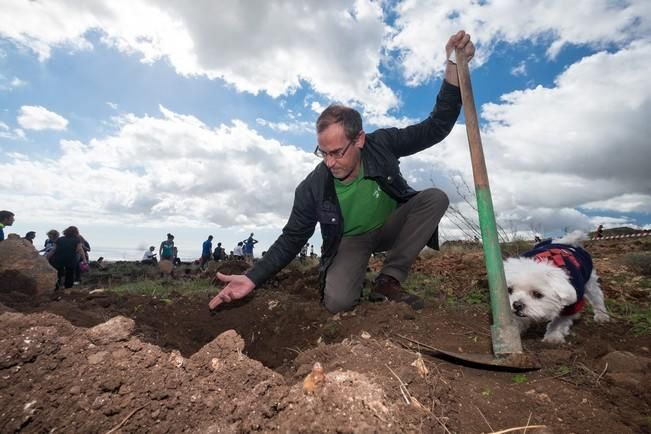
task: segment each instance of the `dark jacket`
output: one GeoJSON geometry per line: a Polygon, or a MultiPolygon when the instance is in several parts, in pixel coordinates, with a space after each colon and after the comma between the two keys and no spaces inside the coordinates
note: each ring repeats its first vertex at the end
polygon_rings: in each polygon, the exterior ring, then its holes
{"type": "MultiPolygon", "coordinates": [[[[320,224],[323,240],[320,268],[320,283],[323,288],[325,281],[325,274],[337,252],[343,233],[343,219],[334,186],[333,176],[322,161],[296,188],[294,202],[290,217],[280,236],[265,254],[246,275],[258,286],[282,269],[293,260],[314,232],[316,223],[320,224]]],[[[380,129],[366,135],[365,143],[361,153],[364,169],[365,177],[375,180],[386,193],[400,204],[406,202],[418,192],[410,187],[402,176],[399,167],[399,158],[413,154],[428,148],[441,141],[449,134],[459,115],[461,106],[461,99],[459,88],[444,81],[440,90],[434,109],[428,118],[420,123],[403,128],[392,128],[380,129]]],[[[438,248],[438,235],[437,230],[428,245],[438,248]]]]}

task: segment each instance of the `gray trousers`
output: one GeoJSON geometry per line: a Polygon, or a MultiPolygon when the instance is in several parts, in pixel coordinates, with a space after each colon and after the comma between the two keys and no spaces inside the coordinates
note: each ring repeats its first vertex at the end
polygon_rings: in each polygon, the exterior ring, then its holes
{"type": "Polygon", "coordinates": [[[335,313],[352,309],[359,301],[370,256],[374,252],[388,251],[381,273],[389,275],[402,282],[406,279],[409,270],[419,253],[430,239],[449,204],[449,199],[443,191],[433,188],[420,192],[406,203],[400,205],[389,217],[382,227],[360,235],[343,237],[332,263],[327,272],[323,303],[328,311],[335,313]]]}

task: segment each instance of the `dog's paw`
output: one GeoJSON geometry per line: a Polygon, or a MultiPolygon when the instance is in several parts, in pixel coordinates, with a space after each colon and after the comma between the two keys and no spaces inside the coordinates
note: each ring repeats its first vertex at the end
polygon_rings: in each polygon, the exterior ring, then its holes
{"type": "Polygon", "coordinates": [[[542,342],[556,345],[565,343],[565,339],[563,335],[560,333],[554,333],[552,334],[546,334],[543,339],[542,342]]]}
{"type": "Polygon", "coordinates": [[[594,318],[595,322],[600,323],[605,323],[610,321],[611,319],[608,313],[602,312],[598,312],[594,314],[594,318]]]}

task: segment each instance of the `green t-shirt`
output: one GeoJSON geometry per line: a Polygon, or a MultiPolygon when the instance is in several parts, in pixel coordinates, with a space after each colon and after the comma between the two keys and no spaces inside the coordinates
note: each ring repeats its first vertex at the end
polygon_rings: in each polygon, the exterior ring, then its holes
{"type": "Polygon", "coordinates": [[[374,180],[364,178],[364,168],[362,163],[357,177],[351,184],[344,184],[338,180],[334,180],[336,192],[342,212],[344,224],[344,235],[349,236],[362,234],[375,229],[383,225],[391,213],[395,210],[397,205],[396,201],[386,194],[374,180]]]}

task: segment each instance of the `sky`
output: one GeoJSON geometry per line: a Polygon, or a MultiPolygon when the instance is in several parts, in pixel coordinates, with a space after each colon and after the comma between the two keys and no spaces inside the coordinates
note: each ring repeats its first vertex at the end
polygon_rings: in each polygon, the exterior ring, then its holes
{"type": "MultiPolygon", "coordinates": [[[[255,232],[257,256],[275,241],[290,214],[295,187],[321,161],[312,154],[316,143],[314,124],[319,112],[335,101],[359,109],[367,132],[384,127],[405,126],[428,117],[440,87],[446,60],[444,46],[450,35],[464,28],[477,46],[470,70],[497,223],[512,235],[554,235],[570,229],[593,230],[597,225],[651,228],[651,36],[651,2],[616,0],[539,1],[357,0],[304,1],[294,0],[156,0],[0,0],[0,208],[16,213],[16,222],[4,232],[37,231],[36,245],[42,246],[47,230],[76,225],[98,253],[103,251],[113,259],[138,259],[148,245],[158,246],[168,232],[174,233],[181,258],[200,257],[202,242],[210,233],[228,249],[255,232]]],[[[448,137],[428,150],[401,160],[402,173],[414,188],[441,187],[464,216],[477,217],[466,202],[474,199],[472,171],[463,115],[448,137]]],[[[440,225],[443,239],[457,239],[464,236],[448,213],[440,225]]],[[[317,250],[321,243],[318,226],[311,240],[317,250]]]]}

